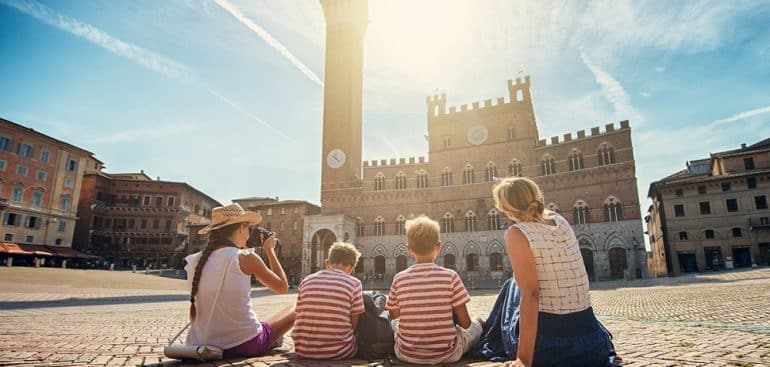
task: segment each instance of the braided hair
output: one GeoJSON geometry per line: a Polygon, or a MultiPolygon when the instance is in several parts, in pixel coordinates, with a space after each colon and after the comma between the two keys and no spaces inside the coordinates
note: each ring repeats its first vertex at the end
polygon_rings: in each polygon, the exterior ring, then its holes
{"type": "Polygon", "coordinates": [[[209,238],[206,246],[202,252],[194,271],[190,301],[189,317],[191,322],[195,320],[196,316],[195,297],[197,294],[202,273],[202,271],[209,257],[213,251],[224,246],[231,246],[230,236],[243,224],[241,223],[236,223],[217,229],[211,230],[209,233],[209,238]]]}

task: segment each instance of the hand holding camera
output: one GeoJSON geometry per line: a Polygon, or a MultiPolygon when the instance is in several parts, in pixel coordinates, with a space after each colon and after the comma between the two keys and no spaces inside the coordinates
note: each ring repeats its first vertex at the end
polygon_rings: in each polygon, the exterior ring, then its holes
{"type": "Polygon", "coordinates": [[[261,227],[254,227],[247,242],[248,246],[253,247],[257,247],[259,246],[263,248],[263,250],[274,250],[279,241],[275,238],[275,233],[261,227]]]}

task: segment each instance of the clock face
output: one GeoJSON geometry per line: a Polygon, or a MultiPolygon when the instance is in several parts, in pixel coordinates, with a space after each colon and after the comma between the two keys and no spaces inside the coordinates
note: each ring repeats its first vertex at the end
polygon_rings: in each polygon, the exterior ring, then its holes
{"type": "Polygon", "coordinates": [[[475,125],[468,129],[466,136],[469,143],[473,145],[479,145],[484,143],[488,139],[489,135],[489,131],[485,126],[481,125],[475,125]]]}
{"type": "Polygon", "coordinates": [[[346,159],[346,155],[343,150],[339,149],[334,149],[330,151],[326,158],[327,165],[332,168],[338,168],[344,165],[346,159]]]}

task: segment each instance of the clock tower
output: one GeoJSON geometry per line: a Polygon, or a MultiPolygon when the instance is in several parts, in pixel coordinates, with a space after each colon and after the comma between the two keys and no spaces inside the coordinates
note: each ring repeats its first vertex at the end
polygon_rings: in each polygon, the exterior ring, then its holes
{"type": "Polygon", "coordinates": [[[326,22],[326,39],[324,85],[323,132],[322,154],[321,203],[323,208],[332,208],[329,202],[330,195],[341,194],[340,190],[360,188],[362,184],[362,104],[363,41],[368,21],[368,0],[321,0],[326,22]]]}

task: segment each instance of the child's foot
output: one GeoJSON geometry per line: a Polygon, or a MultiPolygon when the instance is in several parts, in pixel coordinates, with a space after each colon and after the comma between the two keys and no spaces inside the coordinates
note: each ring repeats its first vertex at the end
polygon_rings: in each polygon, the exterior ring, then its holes
{"type": "Polygon", "coordinates": [[[274,349],[279,348],[283,345],[284,338],[283,335],[282,335],[274,341],[272,345],[271,344],[270,349],[274,349]]]}

